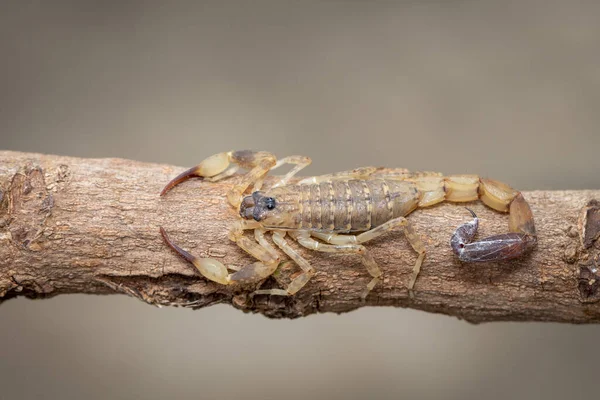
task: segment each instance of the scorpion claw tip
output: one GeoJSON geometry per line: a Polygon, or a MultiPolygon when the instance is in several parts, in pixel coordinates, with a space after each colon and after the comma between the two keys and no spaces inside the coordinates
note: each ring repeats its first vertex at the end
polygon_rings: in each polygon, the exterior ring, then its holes
{"type": "Polygon", "coordinates": [[[192,177],[197,176],[201,176],[199,170],[198,166],[189,169],[183,172],[171,180],[163,189],[160,194],[160,197],[164,195],[168,192],[175,186],[187,180],[192,177]]]}
{"type": "Polygon", "coordinates": [[[168,237],[166,232],[164,228],[161,226],[160,225],[159,230],[160,232],[162,237],[167,241],[168,241],[168,237]]]}
{"type": "Polygon", "coordinates": [[[164,228],[163,227],[159,227],[159,228],[161,235],[168,246],[189,262],[194,263],[196,259],[196,257],[195,257],[172,242],[168,236],[164,228]]]}
{"type": "Polygon", "coordinates": [[[171,190],[176,184],[176,182],[172,181],[171,180],[162,190],[159,196],[161,197],[163,196],[171,190]]]}

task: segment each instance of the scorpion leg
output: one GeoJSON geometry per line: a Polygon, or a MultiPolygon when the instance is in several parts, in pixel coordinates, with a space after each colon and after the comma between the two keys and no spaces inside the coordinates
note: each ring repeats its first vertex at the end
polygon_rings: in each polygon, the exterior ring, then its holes
{"type": "Polygon", "coordinates": [[[291,164],[295,165],[281,180],[272,186],[272,188],[285,185],[289,182],[289,180],[301,170],[311,164],[312,160],[308,157],[304,156],[288,156],[277,161],[275,165],[272,170],[277,168],[285,164],[291,164]]]}
{"type": "Polygon", "coordinates": [[[266,278],[273,274],[279,265],[280,258],[275,250],[264,238],[264,232],[256,222],[243,220],[235,223],[230,230],[229,235],[230,240],[234,241],[238,246],[259,261],[245,266],[238,271],[232,274],[228,278],[230,282],[241,283],[249,283],[258,281],[266,278]],[[258,243],[244,236],[243,231],[247,229],[259,229],[258,234],[255,230],[255,237],[258,243]]]}
{"type": "Polygon", "coordinates": [[[299,182],[301,184],[312,184],[343,179],[379,179],[402,180],[418,178],[429,176],[441,176],[441,174],[436,172],[412,172],[407,169],[399,168],[389,168],[369,166],[365,167],[362,167],[351,170],[318,176],[307,178],[299,182]]]}
{"type": "Polygon", "coordinates": [[[398,227],[403,227],[404,233],[412,247],[418,254],[408,286],[409,291],[412,291],[418,275],[426,253],[424,244],[408,220],[403,217],[398,217],[370,230],[357,235],[348,235],[330,234],[314,233],[313,236],[317,237],[331,244],[361,244],[374,239],[398,227]]]}
{"type": "Polygon", "coordinates": [[[254,230],[255,240],[264,248],[274,257],[278,257],[278,255],[276,249],[266,240],[265,236],[264,236],[267,231],[265,229],[261,228],[257,228],[254,230]]]}
{"type": "Polygon", "coordinates": [[[291,258],[296,264],[300,266],[303,271],[300,275],[293,279],[292,281],[285,290],[279,289],[264,289],[255,291],[254,294],[264,294],[289,296],[293,295],[303,288],[314,274],[315,270],[308,262],[308,261],[295,251],[287,242],[284,237],[287,234],[283,231],[275,231],[273,234],[273,240],[281,250],[291,258]]]}
{"type": "MultiPolygon", "coordinates": [[[[283,165],[288,164],[293,164],[296,166],[291,170],[279,181],[270,188],[275,188],[287,184],[291,178],[295,175],[301,170],[307,166],[311,164],[312,160],[308,157],[304,156],[288,156],[278,161],[271,169],[271,171],[283,165]]],[[[262,187],[264,180],[264,175],[263,177],[255,181],[254,186],[251,192],[259,191],[262,187]]]]}
{"type": "Polygon", "coordinates": [[[411,171],[407,169],[401,168],[391,168],[381,167],[376,170],[370,177],[375,179],[398,180],[412,180],[420,178],[431,177],[439,177],[443,175],[439,172],[425,171],[411,171]]]}
{"type": "Polygon", "coordinates": [[[335,180],[348,179],[366,179],[378,169],[377,167],[362,167],[351,170],[334,173],[306,178],[300,181],[299,184],[314,184],[324,182],[330,182],[335,180]]]}
{"type": "Polygon", "coordinates": [[[410,171],[406,169],[398,168],[379,168],[368,178],[375,179],[396,180],[413,182],[421,194],[421,198],[419,202],[419,207],[424,207],[436,204],[445,200],[444,183],[444,178],[441,173],[428,171],[410,171]]]}
{"type": "Polygon", "coordinates": [[[290,236],[294,237],[300,245],[309,249],[322,252],[337,253],[351,253],[358,254],[361,256],[363,264],[373,278],[372,279],[367,286],[367,289],[361,298],[365,299],[368,294],[378,282],[382,274],[381,270],[369,251],[362,244],[329,244],[320,242],[310,237],[315,233],[303,232],[290,232],[290,236]]]}

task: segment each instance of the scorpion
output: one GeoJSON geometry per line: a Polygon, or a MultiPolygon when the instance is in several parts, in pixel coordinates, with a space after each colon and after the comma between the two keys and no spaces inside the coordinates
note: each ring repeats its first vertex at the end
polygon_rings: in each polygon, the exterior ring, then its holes
{"type": "Polygon", "coordinates": [[[270,231],[274,244],[301,268],[302,272],[292,279],[286,289],[258,289],[253,294],[292,296],[302,289],[316,272],[315,268],[288,243],[288,236],[301,246],[319,252],[357,254],[372,278],[363,295],[363,300],[382,278],[382,271],[364,244],[392,230],[401,228],[417,256],[407,288],[411,294],[426,253],[424,243],[406,217],[417,208],[427,207],[444,201],[457,202],[471,202],[479,199],[487,206],[497,211],[509,213],[509,232],[473,241],[479,224],[476,214],[467,208],[474,219],[459,226],[450,239],[450,246],[462,262],[490,262],[514,259],[522,256],[535,246],[537,240],[532,211],[521,193],[502,182],[473,175],[455,175],[445,176],[436,172],[413,172],[398,168],[366,167],[303,179],[296,183],[290,183],[291,178],[311,163],[311,158],[303,156],[291,156],[279,159],[269,152],[244,150],[219,153],[209,157],[196,166],[185,171],[170,181],[161,192],[161,197],[175,186],[192,177],[201,177],[208,181],[214,182],[233,176],[241,167],[248,171],[227,193],[228,202],[238,211],[241,218],[231,224],[227,237],[258,261],[239,268],[225,265],[215,259],[195,257],[172,242],[161,226],[160,233],[168,246],[194,265],[205,278],[223,285],[257,283],[271,276],[280,264],[281,258],[274,246],[266,240],[265,234],[270,231]],[[294,165],[289,172],[266,191],[261,190],[266,174],[285,164],[294,165]],[[254,241],[243,233],[248,230],[254,230],[254,241]],[[252,184],[252,194],[244,195],[252,184]]]}

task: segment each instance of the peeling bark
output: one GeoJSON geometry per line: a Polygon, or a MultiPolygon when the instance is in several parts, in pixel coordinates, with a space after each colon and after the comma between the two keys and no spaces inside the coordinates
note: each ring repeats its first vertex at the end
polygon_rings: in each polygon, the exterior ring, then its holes
{"type": "MultiPolygon", "coordinates": [[[[599,190],[523,192],[534,212],[539,244],[530,255],[518,261],[470,265],[460,263],[450,250],[449,239],[456,227],[470,218],[462,206],[446,203],[413,212],[409,217],[426,245],[427,255],[415,287],[415,299],[409,299],[406,287],[416,255],[400,232],[392,232],[367,245],[385,273],[384,283],[376,287],[364,303],[359,298],[370,278],[357,257],[349,255],[330,255],[298,249],[318,270],[314,278],[293,298],[259,296],[252,298],[248,295],[255,287],[222,286],[208,281],[164,244],[158,226],[164,226],[173,240],[197,256],[218,258],[228,265],[243,265],[254,261],[227,239],[228,224],[238,216],[225,200],[225,192],[234,179],[218,183],[191,180],[177,187],[162,198],[158,195],[165,184],[183,168],[117,159],[84,159],[4,151],[0,153],[0,300],[21,296],[40,298],[67,293],[111,294],[124,293],[154,305],[169,305],[198,308],[217,303],[228,303],[246,312],[257,312],[272,317],[294,318],[317,312],[346,312],[366,305],[399,306],[452,315],[473,322],[500,320],[555,321],[579,323],[600,321],[600,276],[597,265],[600,248],[600,223],[599,190]]],[[[480,237],[506,231],[508,218],[476,202],[468,205],[480,216],[480,237]]],[[[262,284],[263,288],[284,286],[300,270],[294,264],[284,263],[276,275],[262,284]]]]}

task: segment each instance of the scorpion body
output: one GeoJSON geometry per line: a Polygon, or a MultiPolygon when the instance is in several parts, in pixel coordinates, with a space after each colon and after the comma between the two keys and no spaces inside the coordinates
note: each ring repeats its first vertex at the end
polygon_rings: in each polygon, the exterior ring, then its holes
{"type": "Polygon", "coordinates": [[[278,229],[309,230],[315,232],[329,232],[344,233],[370,230],[394,218],[407,215],[418,206],[420,196],[415,184],[410,182],[379,179],[368,180],[362,179],[349,179],[309,184],[288,185],[276,188],[266,193],[257,192],[242,203],[241,214],[259,220],[264,219],[263,209],[251,206],[264,197],[276,199],[276,207],[281,207],[281,218],[272,219],[263,225],[268,228],[278,229]],[[249,215],[252,208],[254,214],[249,215]]]}
{"type": "Polygon", "coordinates": [[[245,283],[261,281],[274,273],[280,262],[279,252],[265,239],[265,233],[270,231],[275,244],[302,268],[303,272],[293,280],[286,289],[256,290],[254,294],[292,295],[299,291],[315,273],[315,269],[285,240],[288,235],[302,246],[316,251],[336,253],[354,253],[360,256],[371,278],[363,297],[381,280],[382,271],[363,244],[393,229],[402,228],[409,242],[418,255],[407,287],[411,294],[425,255],[425,247],[419,236],[405,217],[417,208],[430,206],[443,201],[467,202],[479,199],[488,206],[498,211],[509,212],[509,232],[473,242],[478,226],[478,219],[472,211],[473,220],[460,226],[449,241],[459,260],[467,262],[501,261],[520,257],[536,244],[536,234],[531,210],[521,194],[503,183],[473,175],[444,176],[434,172],[411,172],[405,169],[367,167],[304,179],[296,184],[288,184],[289,180],[300,170],[311,163],[310,159],[302,156],[287,157],[278,161],[272,154],[265,152],[240,151],[217,154],[179,175],[163,188],[162,196],[175,185],[193,176],[201,176],[213,182],[233,175],[240,167],[250,170],[227,194],[231,205],[238,209],[241,219],[232,224],[228,237],[259,261],[251,264],[229,274],[226,267],[216,260],[195,257],[173,243],[161,227],[161,232],[168,245],[197,267],[201,274],[209,279],[222,284],[245,283]],[[296,165],[288,174],[268,190],[260,191],[264,177],[269,171],[286,163],[296,165]],[[255,241],[244,235],[244,230],[254,230],[255,241]],[[255,185],[251,195],[243,195],[250,185],[255,185]]]}

